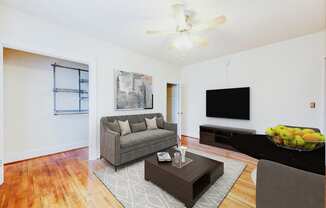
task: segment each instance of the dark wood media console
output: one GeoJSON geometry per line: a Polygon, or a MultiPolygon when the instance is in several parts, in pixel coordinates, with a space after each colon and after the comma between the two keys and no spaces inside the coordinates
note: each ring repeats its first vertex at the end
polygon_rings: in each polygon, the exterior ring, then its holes
{"type": "MultiPolygon", "coordinates": [[[[264,135],[257,135],[255,130],[243,129],[226,127],[209,125],[202,125],[200,128],[200,143],[224,148],[243,153],[259,160],[262,159],[268,160],[276,162],[299,169],[323,175],[325,174],[325,148],[322,147],[312,151],[300,151],[282,148],[277,146],[264,135]]],[[[297,127],[300,128],[309,128],[307,127],[297,127]]],[[[316,129],[314,130],[318,131],[320,130],[316,129]]]]}
{"type": "Polygon", "coordinates": [[[230,141],[233,136],[244,135],[256,134],[256,130],[238,128],[226,127],[222,126],[208,125],[201,125],[200,128],[200,143],[214,146],[223,148],[238,151],[231,145],[231,141],[230,141]]]}

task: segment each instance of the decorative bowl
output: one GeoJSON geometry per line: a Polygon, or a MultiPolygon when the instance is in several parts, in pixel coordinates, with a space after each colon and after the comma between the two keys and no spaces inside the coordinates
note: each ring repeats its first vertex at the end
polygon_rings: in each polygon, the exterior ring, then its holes
{"type": "Polygon", "coordinates": [[[271,141],[278,146],[282,148],[300,151],[312,151],[321,148],[325,146],[325,137],[318,129],[306,128],[301,128],[289,126],[278,125],[278,126],[271,128],[266,129],[267,138],[271,141]]]}
{"type": "Polygon", "coordinates": [[[267,138],[277,146],[286,149],[300,151],[305,151],[307,152],[315,150],[321,148],[325,146],[325,142],[321,141],[311,142],[305,142],[305,145],[300,145],[295,142],[296,141],[291,141],[291,144],[284,144],[285,140],[277,136],[271,137],[273,136],[267,136],[267,138]]]}

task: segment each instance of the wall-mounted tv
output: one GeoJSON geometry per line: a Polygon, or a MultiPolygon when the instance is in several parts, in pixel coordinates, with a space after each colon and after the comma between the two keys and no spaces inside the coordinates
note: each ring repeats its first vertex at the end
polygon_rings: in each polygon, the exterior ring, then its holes
{"type": "Polygon", "coordinates": [[[249,86],[244,88],[220,89],[212,90],[206,90],[206,116],[209,117],[227,118],[234,119],[250,120],[250,90],[249,86]]]}

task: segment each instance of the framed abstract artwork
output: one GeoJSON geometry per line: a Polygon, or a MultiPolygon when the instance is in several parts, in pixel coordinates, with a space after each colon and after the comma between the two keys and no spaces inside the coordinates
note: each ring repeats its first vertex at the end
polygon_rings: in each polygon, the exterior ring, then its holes
{"type": "Polygon", "coordinates": [[[153,109],[153,104],[152,81],[152,77],[150,76],[138,73],[122,71],[116,71],[115,78],[115,106],[116,110],[124,110],[147,109],[153,109]]]}

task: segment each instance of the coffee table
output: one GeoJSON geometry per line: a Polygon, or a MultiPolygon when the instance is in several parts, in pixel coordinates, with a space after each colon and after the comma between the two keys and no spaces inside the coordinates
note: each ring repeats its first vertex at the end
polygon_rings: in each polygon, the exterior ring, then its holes
{"type": "MultiPolygon", "coordinates": [[[[179,168],[172,166],[172,163],[158,163],[156,154],[155,154],[145,159],[145,180],[150,181],[181,201],[185,204],[187,208],[193,207],[196,201],[208,190],[210,186],[214,184],[218,178],[224,174],[224,163],[207,158],[202,156],[187,152],[185,156],[193,160],[190,164],[187,165],[182,168],[179,168]]],[[[176,150],[169,150],[171,157],[176,150]]]]}

